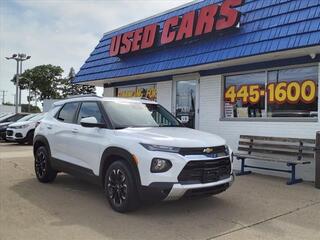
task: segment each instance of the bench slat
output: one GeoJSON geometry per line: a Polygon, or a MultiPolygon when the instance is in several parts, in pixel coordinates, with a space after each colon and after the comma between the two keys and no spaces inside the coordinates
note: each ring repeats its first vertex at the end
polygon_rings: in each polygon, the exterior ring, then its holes
{"type": "MultiPolygon", "coordinates": [[[[280,154],[281,155],[287,155],[294,156],[298,157],[298,153],[296,152],[289,151],[283,150],[274,150],[259,148],[255,148],[243,147],[239,146],[238,149],[238,151],[252,152],[268,154],[272,154],[276,155],[280,154]]],[[[307,157],[313,157],[314,155],[314,153],[310,153],[302,152],[302,154],[300,155],[307,157]]]]}
{"type": "Polygon", "coordinates": [[[234,155],[235,157],[244,158],[260,160],[265,161],[277,162],[286,163],[303,164],[308,164],[312,162],[308,160],[294,160],[278,158],[273,158],[265,156],[258,156],[246,154],[236,153],[234,153],[234,155]]]}
{"type": "MultiPolygon", "coordinates": [[[[246,141],[239,141],[239,145],[246,146],[254,146],[270,148],[271,148],[290,149],[299,151],[300,147],[297,145],[282,144],[278,144],[272,143],[274,144],[267,142],[264,143],[260,142],[253,142],[253,143],[246,141]]],[[[313,152],[314,151],[314,147],[310,146],[302,146],[302,150],[313,152]]]]}
{"type": "Polygon", "coordinates": [[[294,138],[292,138],[276,137],[262,136],[258,136],[244,135],[240,135],[240,139],[248,139],[259,140],[270,141],[287,142],[298,142],[302,141],[302,142],[311,144],[315,144],[315,140],[313,139],[294,138]]]}

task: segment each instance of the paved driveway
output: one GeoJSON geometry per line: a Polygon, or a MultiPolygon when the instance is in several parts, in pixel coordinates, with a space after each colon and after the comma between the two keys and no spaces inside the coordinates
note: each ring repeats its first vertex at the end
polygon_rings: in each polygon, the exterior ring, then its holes
{"type": "Polygon", "coordinates": [[[313,240],[320,239],[320,190],[315,189],[312,184],[306,183],[290,186],[285,185],[285,179],[257,175],[239,176],[230,190],[217,196],[204,199],[187,200],[143,206],[140,210],[129,214],[120,214],[112,211],[106,202],[100,188],[70,176],[61,173],[53,184],[40,184],[35,178],[33,167],[32,147],[12,144],[0,143],[0,239],[54,239],[120,239],[169,239],[291,239],[313,240]]]}

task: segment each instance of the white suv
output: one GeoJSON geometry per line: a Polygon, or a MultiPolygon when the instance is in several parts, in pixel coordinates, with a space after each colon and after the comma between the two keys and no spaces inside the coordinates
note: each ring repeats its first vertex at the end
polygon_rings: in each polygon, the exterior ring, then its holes
{"type": "Polygon", "coordinates": [[[159,104],[146,100],[91,97],[87,96],[69,99],[55,103],[53,108],[40,123],[35,131],[34,144],[35,168],[36,176],[40,182],[50,182],[54,180],[58,172],[65,172],[89,179],[102,185],[109,203],[114,210],[124,212],[137,208],[142,200],[154,199],[165,200],[174,200],[186,196],[213,195],[224,191],[232,184],[234,177],[231,164],[232,160],[232,154],[224,139],[215,135],[183,127],[175,117],[159,104]]]}
{"type": "Polygon", "coordinates": [[[34,136],[34,131],[39,121],[43,118],[45,114],[44,113],[40,113],[38,114],[31,114],[26,116],[22,118],[16,122],[9,125],[6,130],[6,140],[18,142],[19,144],[23,144],[26,142],[32,145],[34,136]]]}

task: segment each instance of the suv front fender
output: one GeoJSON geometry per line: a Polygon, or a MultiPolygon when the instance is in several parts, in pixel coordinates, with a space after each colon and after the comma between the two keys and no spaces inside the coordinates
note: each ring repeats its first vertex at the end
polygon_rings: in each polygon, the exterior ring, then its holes
{"type": "Polygon", "coordinates": [[[38,146],[45,146],[47,149],[51,157],[51,153],[49,143],[46,137],[42,135],[36,135],[33,140],[33,153],[35,156],[35,152],[38,146]]]}
{"type": "Polygon", "coordinates": [[[129,165],[131,170],[134,175],[137,186],[141,186],[141,181],[139,171],[136,163],[134,159],[132,154],[126,150],[118,147],[107,147],[109,148],[105,149],[102,155],[100,163],[99,171],[99,175],[103,184],[104,184],[104,175],[106,171],[106,170],[110,164],[119,158],[123,160],[129,165]]]}

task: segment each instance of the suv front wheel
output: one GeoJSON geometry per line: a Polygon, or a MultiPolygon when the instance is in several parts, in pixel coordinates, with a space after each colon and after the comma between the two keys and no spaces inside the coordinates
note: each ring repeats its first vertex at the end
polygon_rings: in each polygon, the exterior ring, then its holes
{"type": "Polygon", "coordinates": [[[105,188],[105,193],[109,203],[114,210],[122,213],[125,212],[132,211],[138,208],[139,204],[139,198],[136,185],[133,174],[131,173],[130,169],[126,163],[122,161],[116,161],[110,165],[106,172],[104,188],[105,188]]]}
{"type": "Polygon", "coordinates": [[[35,154],[35,166],[34,164],[35,169],[35,173],[37,178],[40,182],[44,183],[53,182],[56,177],[57,173],[58,172],[53,169],[52,168],[50,164],[50,156],[49,152],[45,146],[41,146],[37,148],[35,154]]]}

